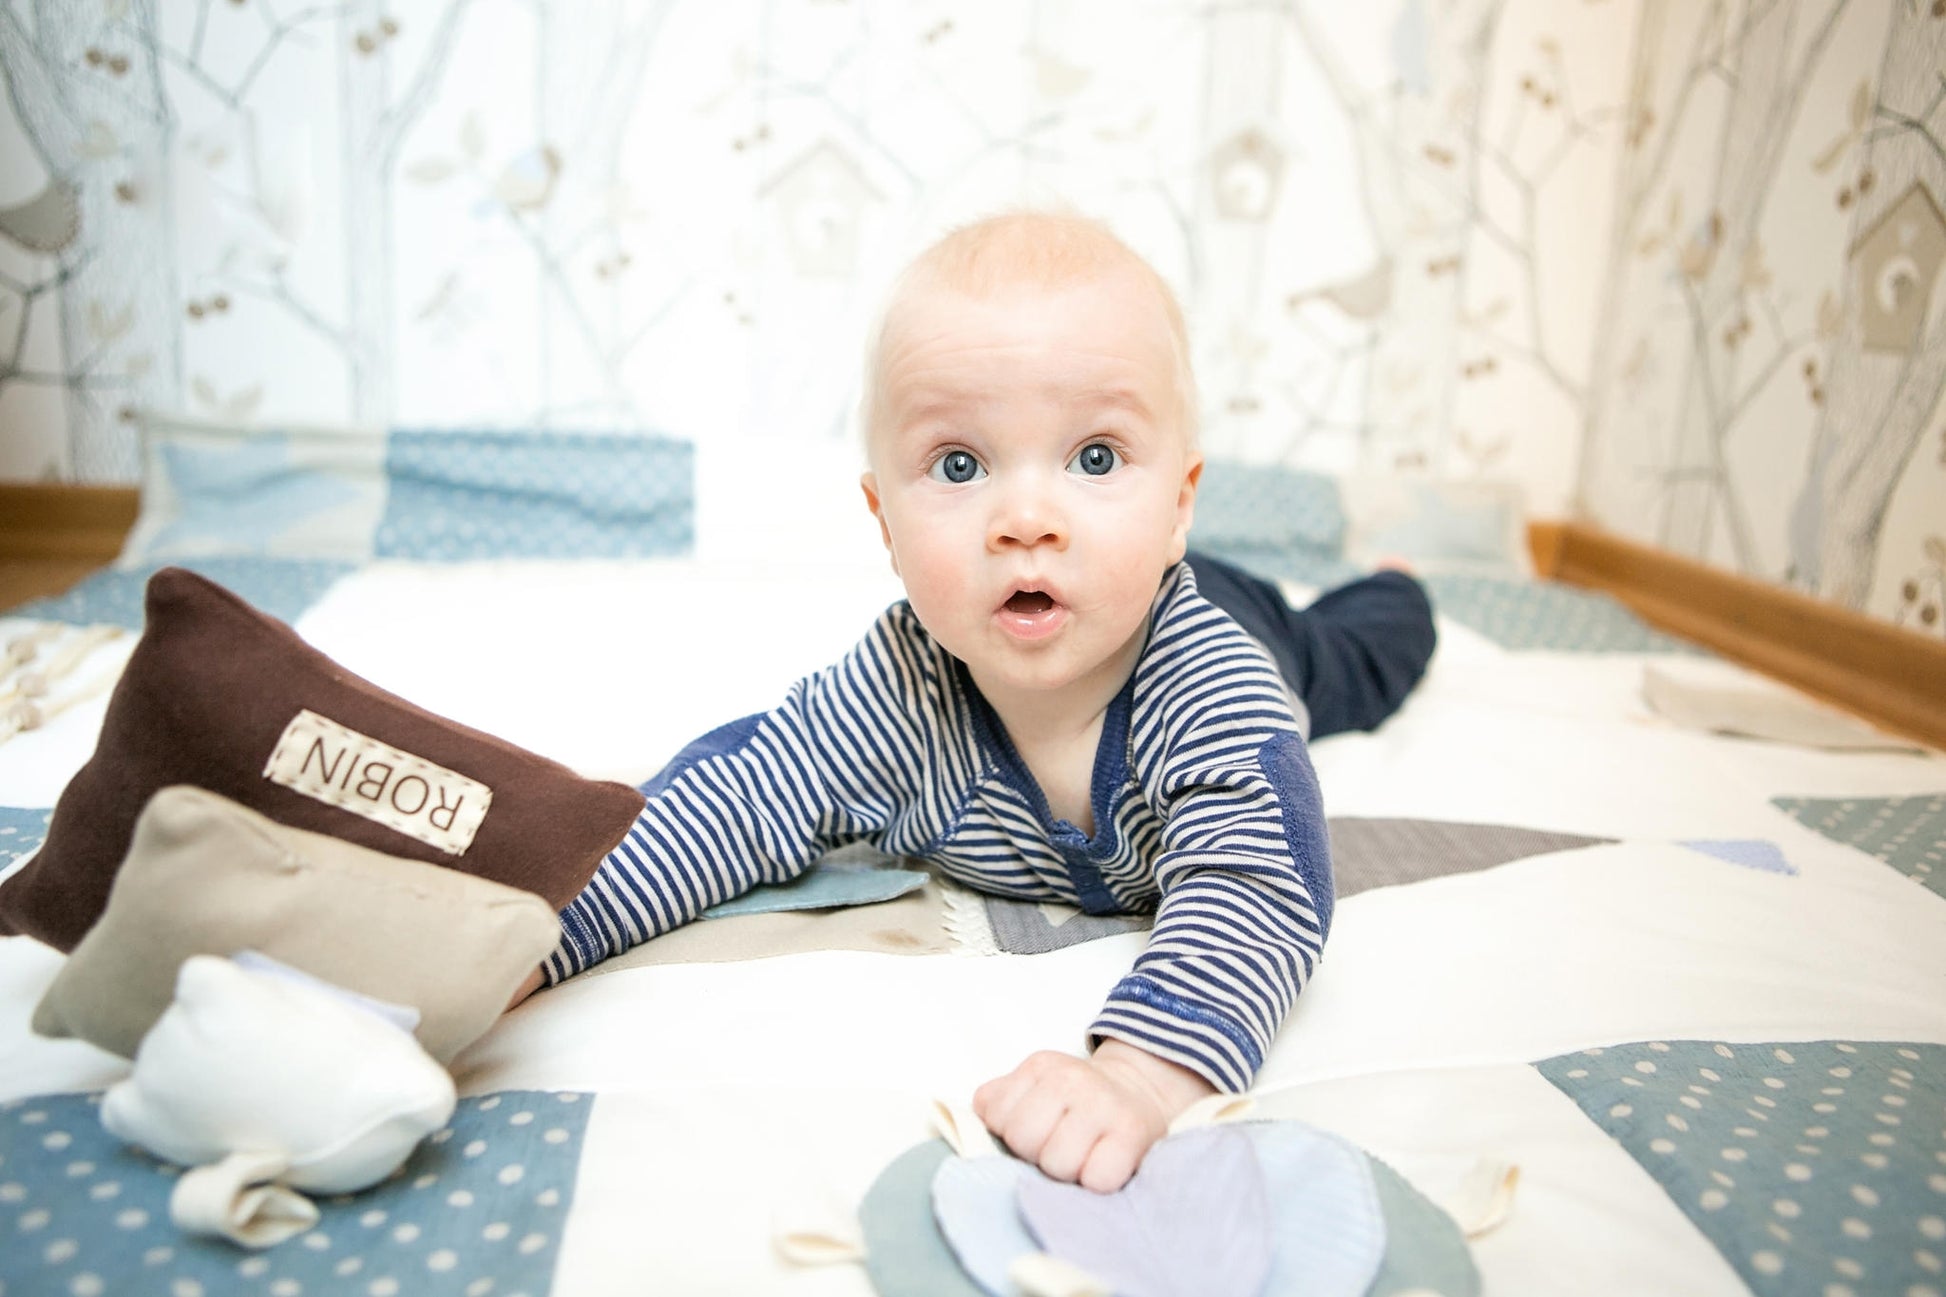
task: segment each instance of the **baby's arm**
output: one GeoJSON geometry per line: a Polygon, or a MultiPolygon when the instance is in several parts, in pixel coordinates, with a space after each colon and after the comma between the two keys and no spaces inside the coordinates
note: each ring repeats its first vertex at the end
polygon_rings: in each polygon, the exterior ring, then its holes
{"type": "Polygon", "coordinates": [[[514,992],[507,1005],[506,1011],[516,1007],[545,985],[545,969],[537,966],[527,977],[514,992]]]}
{"type": "Polygon", "coordinates": [[[975,1111],[988,1128],[1018,1156],[1034,1163],[1048,1176],[1106,1194],[1124,1186],[1150,1148],[1165,1135],[1174,1116],[1216,1089],[1199,1074],[1115,1039],[1108,1039],[1087,1059],[1049,1051],[1033,1054],[1012,1072],[980,1086],[974,1096],[975,1111]]]}

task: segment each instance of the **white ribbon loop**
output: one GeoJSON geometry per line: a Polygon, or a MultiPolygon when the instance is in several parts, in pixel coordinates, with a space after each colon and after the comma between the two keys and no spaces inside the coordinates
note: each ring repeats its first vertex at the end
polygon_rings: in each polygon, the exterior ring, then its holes
{"type": "Polygon", "coordinates": [[[245,1248],[260,1249],[271,1247],[313,1227],[320,1217],[315,1205],[298,1192],[274,1181],[289,1169],[287,1160],[280,1154],[267,1152],[238,1152],[210,1164],[187,1171],[179,1179],[170,1197],[171,1220],[187,1233],[222,1237],[245,1248]]]}

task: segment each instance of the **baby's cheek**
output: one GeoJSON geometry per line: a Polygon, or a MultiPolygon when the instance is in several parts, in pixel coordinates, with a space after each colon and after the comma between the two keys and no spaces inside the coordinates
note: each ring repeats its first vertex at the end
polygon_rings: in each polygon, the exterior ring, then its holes
{"type": "Polygon", "coordinates": [[[961,566],[935,553],[928,552],[915,555],[907,554],[899,570],[909,601],[927,632],[951,649],[956,638],[956,628],[968,618],[972,595],[961,566]]]}

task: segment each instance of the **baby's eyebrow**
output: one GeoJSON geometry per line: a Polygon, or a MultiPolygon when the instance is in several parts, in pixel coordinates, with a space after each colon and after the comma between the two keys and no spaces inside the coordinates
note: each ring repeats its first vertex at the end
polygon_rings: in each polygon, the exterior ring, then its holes
{"type": "Polygon", "coordinates": [[[891,405],[902,423],[928,420],[960,413],[980,405],[982,401],[973,393],[954,389],[928,388],[915,393],[902,393],[891,405]]]}
{"type": "Polygon", "coordinates": [[[1099,409],[1118,409],[1125,410],[1145,419],[1153,420],[1156,414],[1138,391],[1124,386],[1115,385],[1088,389],[1073,394],[1071,401],[1076,406],[1092,410],[1099,409]]]}

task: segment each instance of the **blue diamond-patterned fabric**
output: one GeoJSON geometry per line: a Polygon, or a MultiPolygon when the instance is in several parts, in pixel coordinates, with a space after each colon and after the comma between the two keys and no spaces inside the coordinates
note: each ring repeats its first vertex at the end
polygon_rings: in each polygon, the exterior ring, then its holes
{"type": "Polygon", "coordinates": [[[1535,579],[1459,573],[1434,573],[1423,577],[1436,610],[1511,650],[1536,649],[1569,652],[1700,653],[1704,650],[1649,627],[1618,601],[1608,596],[1535,579]]]}
{"type": "Polygon", "coordinates": [[[1211,552],[1254,551],[1269,554],[1296,550],[1320,556],[1340,556],[1344,548],[1347,520],[1338,481],[1322,474],[1275,465],[1207,460],[1198,487],[1191,545],[1211,552]]]}
{"type": "Polygon", "coordinates": [[[498,558],[616,558],[673,555],[689,551],[694,543],[694,451],[689,443],[661,436],[529,431],[394,431],[386,449],[388,498],[373,546],[378,557],[446,561],[498,558]]]}
{"type": "Polygon", "coordinates": [[[1339,555],[1301,546],[1273,549],[1226,543],[1205,543],[1198,541],[1191,546],[1194,551],[1223,560],[1266,580],[1291,582],[1321,591],[1335,587],[1362,574],[1362,570],[1339,555]]]}
{"type": "Polygon", "coordinates": [[[545,1297],[551,1287],[594,1095],[507,1091],[461,1100],[449,1125],[422,1142],[395,1176],[361,1193],[318,1199],[320,1219],[310,1231],[263,1252],[248,1252],[222,1240],[185,1235],[170,1222],[167,1201],[180,1171],[111,1136],[99,1122],[99,1094],[50,1095],[0,1103],[0,1291],[97,1297],[142,1293],[395,1294],[399,1297],[459,1297],[491,1291],[496,1297],[545,1297]]]}

